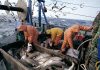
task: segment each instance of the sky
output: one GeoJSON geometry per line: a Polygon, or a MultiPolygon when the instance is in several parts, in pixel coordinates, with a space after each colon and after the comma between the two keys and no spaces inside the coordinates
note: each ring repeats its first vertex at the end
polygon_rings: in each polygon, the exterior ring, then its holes
{"type": "MultiPolygon", "coordinates": [[[[49,0],[45,0],[46,7],[47,9],[47,13],[45,13],[47,17],[61,18],[74,19],[88,20],[92,20],[92,22],[100,10],[100,0],[49,0]],[[56,3],[57,8],[53,8],[52,10],[52,6],[53,7],[55,3],[56,3]],[[62,10],[58,10],[63,7],[64,7],[62,10]],[[57,3],[55,2],[57,1],[57,3]]],[[[34,12],[33,17],[36,16],[38,16],[38,10],[37,3],[36,1],[34,8],[34,12]]],[[[0,15],[5,14],[6,14],[5,11],[1,11],[0,9],[0,15]]],[[[17,0],[10,0],[8,1],[12,3],[15,2],[16,4],[17,0]]],[[[3,5],[5,0],[0,0],[2,3],[3,5]]],[[[34,3],[34,0],[31,1],[34,3]]]]}

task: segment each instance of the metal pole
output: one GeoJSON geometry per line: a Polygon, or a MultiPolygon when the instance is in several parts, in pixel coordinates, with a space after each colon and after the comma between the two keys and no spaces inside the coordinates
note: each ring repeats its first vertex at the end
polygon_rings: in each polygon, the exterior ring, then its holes
{"type": "Polygon", "coordinates": [[[44,12],[43,5],[42,6],[42,10],[45,21],[48,27],[49,24],[47,20],[46,16],[44,12]]]}
{"type": "Polygon", "coordinates": [[[24,12],[24,10],[22,8],[9,6],[1,5],[0,6],[0,10],[2,10],[13,11],[24,12]]]}
{"type": "Polygon", "coordinates": [[[38,0],[39,4],[39,11],[38,16],[39,14],[38,19],[40,28],[41,26],[41,8],[42,10],[42,11],[46,24],[49,25],[48,20],[47,22],[46,16],[44,12],[44,9],[42,3],[42,1],[44,5],[45,1],[46,0],[38,0]]]}
{"type": "Polygon", "coordinates": [[[33,25],[32,22],[32,1],[31,0],[27,0],[30,1],[28,3],[29,11],[28,9],[29,13],[28,12],[29,15],[29,24],[32,25],[33,25]]]}
{"type": "Polygon", "coordinates": [[[39,23],[39,27],[41,27],[41,2],[39,0],[39,11],[38,16],[39,14],[38,19],[39,23]]]}

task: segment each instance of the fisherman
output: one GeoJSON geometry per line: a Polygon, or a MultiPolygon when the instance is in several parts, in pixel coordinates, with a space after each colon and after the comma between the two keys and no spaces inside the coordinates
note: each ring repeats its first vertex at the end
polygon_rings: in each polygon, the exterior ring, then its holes
{"type": "Polygon", "coordinates": [[[85,26],[78,24],[76,24],[72,26],[65,30],[64,35],[64,39],[61,49],[62,54],[63,53],[67,50],[66,49],[70,48],[74,48],[73,41],[73,39],[75,35],[76,34],[81,30],[88,31],[92,30],[93,27],[91,26],[92,27],[86,26],[85,26]]]}
{"type": "Polygon", "coordinates": [[[34,26],[28,25],[27,25],[23,24],[25,25],[20,25],[16,28],[20,31],[23,31],[24,33],[25,41],[27,41],[28,42],[27,49],[26,51],[29,52],[32,50],[32,46],[34,43],[38,43],[37,38],[38,40],[38,36],[39,34],[37,30],[34,26]]]}
{"type": "Polygon", "coordinates": [[[59,44],[63,34],[63,30],[60,28],[57,27],[53,28],[46,30],[46,34],[50,34],[51,35],[52,43],[54,46],[58,46],[58,44],[59,44]]]}

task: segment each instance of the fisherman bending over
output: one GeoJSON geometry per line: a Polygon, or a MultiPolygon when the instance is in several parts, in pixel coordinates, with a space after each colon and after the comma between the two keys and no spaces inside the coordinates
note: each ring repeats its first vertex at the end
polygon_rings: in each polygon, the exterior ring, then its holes
{"type": "Polygon", "coordinates": [[[58,27],[54,28],[53,28],[46,30],[46,34],[50,34],[51,35],[52,43],[54,46],[58,46],[58,44],[59,44],[63,34],[63,30],[60,28],[56,28],[58,27]]]}
{"type": "Polygon", "coordinates": [[[73,39],[76,33],[77,33],[81,30],[87,31],[92,30],[93,27],[84,26],[77,24],[74,25],[65,30],[64,35],[64,39],[61,49],[62,54],[63,53],[67,50],[66,49],[70,48],[74,48],[73,41],[73,39]]]}
{"type": "Polygon", "coordinates": [[[27,50],[25,51],[30,52],[32,49],[32,44],[37,43],[38,43],[37,38],[38,40],[38,36],[39,34],[37,30],[34,26],[28,25],[23,24],[25,25],[20,25],[16,28],[20,31],[23,31],[23,33],[24,31],[25,41],[29,41],[28,42],[27,50]]]}

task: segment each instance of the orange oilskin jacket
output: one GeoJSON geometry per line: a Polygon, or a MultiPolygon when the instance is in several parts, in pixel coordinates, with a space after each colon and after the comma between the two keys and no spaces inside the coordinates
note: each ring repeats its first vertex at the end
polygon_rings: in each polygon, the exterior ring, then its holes
{"type": "Polygon", "coordinates": [[[81,30],[85,30],[85,31],[93,29],[91,28],[93,27],[84,26],[77,24],[75,25],[74,25],[69,28],[65,30],[64,35],[64,40],[62,45],[61,50],[66,48],[66,46],[71,47],[69,48],[73,48],[73,39],[75,35],[75,33],[79,32],[81,30]]]}
{"type": "Polygon", "coordinates": [[[37,43],[37,41],[39,33],[36,28],[30,25],[20,25],[18,28],[19,31],[23,31],[24,32],[25,40],[28,40],[29,43],[37,43]]]}

